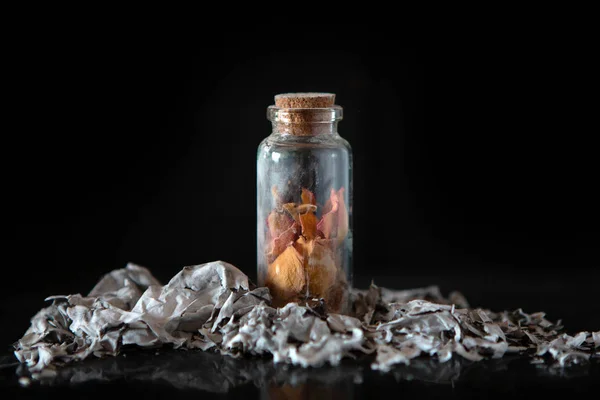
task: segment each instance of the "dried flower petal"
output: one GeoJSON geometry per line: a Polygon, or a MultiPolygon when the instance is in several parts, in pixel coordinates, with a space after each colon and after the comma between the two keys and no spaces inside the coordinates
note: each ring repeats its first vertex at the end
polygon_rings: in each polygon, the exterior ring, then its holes
{"type": "Polygon", "coordinates": [[[337,233],[337,211],[339,207],[339,201],[336,193],[332,188],[330,198],[325,205],[323,209],[322,217],[317,226],[317,229],[323,233],[324,237],[329,239],[337,233]]]}
{"type": "Polygon", "coordinates": [[[305,214],[309,212],[316,212],[317,208],[315,205],[309,204],[304,204],[296,205],[296,203],[287,203],[283,204],[282,208],[289,213],[289,214],[296,222],[300,223],[299,215],[305,214]]]}
{"type": "Polygon", "coordinates": [[[270,237],[274,239],[278,237],[287,230],[293,225],[294,221],[288,214],[280,212],[274,211],[269,214],[267,221],[267,225],[269,229],[270,237]]]}
{"type": "Polygon", "coordinates": [[[269,263],[276,259],[289,245],[293,244],[299,235],[300,228],[296,222],[292,221],[291,226],[287,230],[283,232],[277,237],[273,238],[270,244],[269,249],[267,253],[267,260],[269,263]]]}
{"type": "Polygon", "coordinates": [[[303,205],[304,204],[309,204],[316,205],[316,198],[314,194],[315,193],[313,193],[307,189],[303,188],[302,191],[301,197],[303,205]]]}
{"type": "Polygon", "coordinates": [[[349,227],[349,217],[347,209],[344,200],[344,188],[342,187],[338,192],[339,205],[338,208],[338,219],[337,236],[338,244],[342,242],[346,237],[348,233],[349,227]]]}
{"type": "Polygon", "coordinates": [[[337,271],[337,267],[334,260],[334,255],[328,242],[318,239],[306,241],[302,236],[297,242],[303,249],[304,261],[304,265],[306,272],[309,295],[314,297],[323,298],[327,292],[334,284],[336,280],[337,271]]]}
{"type": "Polygon", "coordinates": [[[343,187],[338,191],[331,189],[330,198],[324,206],[322,218],[317,225],[317,229],[322,232],[325,238],[336,238],[338,243],[341,243],[345,238],[348,232],[349,226],[349,219],[347,210],[344,201],[344,189],[343,187]]]}
{"type": "Polygon", "coordinates": [[[307,214],[305,213],[314,212],[312,213],[316,212],[317,208],[315,205],[309,204],[301,204],[296,207],[295,212],[298,215],[307,214]]]}
{"type": "Polygon", "coordinates": [[[317,219],[316,215],[312,212],[307,212],[307,213],[299,215],[300,222],[302,229],[302,234],[307,240],[311,240],[315,238],[317,234],[317,219]]]}
{"type": "Polygon", "coordinates": [[[301,196],[303,204],[297,207],[296,208],[302,229],[302,235],[309,240],[314,239],[317,235],[317,225],[318,221],[314,212],[316,211],[316,199],[313,193],[303,187],[301,196]]]}
{"type": "Polygon", "coordinates": [[[290,299],[294,297],[301,292],[305,284],[305,277],[303,263],[303,258],[293,246],[288,246],[285,251],[280,254],[274,262],[269,265],[265,284],[270,290],[273,295],[273,304],[277,306],[282,306],[290,299]]]}
{"type": "Polygon", "coordinates": [[[300,222],[299,221],[297,217],[298,212],[297,211],[296,203],[286,203],[282,205],[282,209],[288,212],[288,213],[296,222],[300,222]]]}
{"type": "Polygon", "coordinates": [[[267,254],[268,261],[271,262],[284,251],[287,246],[295,241],[299,232],[298,225],[287,213],[274,211],[268,215],[267,223],[271,240],[267,254]]]}

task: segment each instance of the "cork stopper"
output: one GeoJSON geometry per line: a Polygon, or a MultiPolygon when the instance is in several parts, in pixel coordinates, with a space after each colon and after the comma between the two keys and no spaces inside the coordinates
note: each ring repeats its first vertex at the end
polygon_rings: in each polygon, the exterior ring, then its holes
{"type": "Polygon", "coordinates": [[[289,93],[279,94],[275,96],[275,106],[270,106],[268,110],[268,119],[273,121],[274,131],[284,134],[290,134],[300,136],[309,136],[327,133],[333,133],[336,129],[337,123],[342,117],[342,108],[335,105],[335,94],[329,93],[299,92],[301,93],[289,93]]]}
{"type": "Polygon", "coordinates": [[[326,108],[334,106],[335,100],[335,94],[331,93],[316,93],[309,92],[305,93],[289,93],[279,94],[275,96],[275,106],[279,108],[326,108]]]}

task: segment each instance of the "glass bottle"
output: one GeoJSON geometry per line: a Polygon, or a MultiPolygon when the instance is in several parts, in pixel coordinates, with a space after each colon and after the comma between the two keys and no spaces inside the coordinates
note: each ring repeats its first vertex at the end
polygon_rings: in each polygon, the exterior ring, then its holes
{"type": "Polygon", "coordinates": [[[262,141],[258,148],[257,161],[257,271],[259,285],[269,287],[275,307],[281,307],[290,302],[315,305],[322,303],[326,311],[339,313],[348,311],[348,291],[352,284],[352,152],[349,143],[338,134],[337,127],[342,117],[342,107],[334,104],[335,95],[327,93],[289,93],[275,96],[275,105],[268,106],[267,115],[272,124],[272,133],[262,141]]]}

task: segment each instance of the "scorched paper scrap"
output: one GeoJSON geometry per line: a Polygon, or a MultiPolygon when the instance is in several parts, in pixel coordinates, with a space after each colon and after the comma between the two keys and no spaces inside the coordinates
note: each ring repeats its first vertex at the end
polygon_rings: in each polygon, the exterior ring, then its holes
{"type": "Polygon", "coordinates": [[[288,363],[305,367],[316,367],[326,364],[337,365],[342,358],[362,353],[376,354],[371,368],[386,371],[398,363],[409,364],[414,357],[427,356],[444,363],[456,355],[475,361],[518,352],[538,363],[543,358],[562,367],[590,360],[600,345],[600,332],[581,332],[572,337],[562,332],[562,325],[546,320],[543,313],[527,314],[521,310],[496,312],[482,309],[471,309],[463,296],[456,291],[445,299],[436,286],[398,292],[373,285],[366,291],[353,290],[351,315],[327,314],[322,301],[306,306],[290,303],[281,308],[271,307],[271,297],[266,287],[255,287],[239,269],[223,260],[184,268],[163,287],[147,268],[131,264],[105,275],[86,297],[79,294],[49,297],[53,304],[41,310],[32,318],[30,327],[15,345],[15,355],[29,370],[34,378],[62,364],[91,357],[116,356],[124,346],[135,346],[153,348],[164,345],[214,351],[230,356],[271,355],[275,363],[288,363]]]}

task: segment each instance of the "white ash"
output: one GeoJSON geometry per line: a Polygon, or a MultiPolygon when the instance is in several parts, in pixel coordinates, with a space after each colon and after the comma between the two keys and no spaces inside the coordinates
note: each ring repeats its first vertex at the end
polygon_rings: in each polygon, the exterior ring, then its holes
{"type": "Polygon", "coordinates": [[[21,386],[26,387],[30,385],[31,383],[31,379],[27,377],[23,376],[18,379],[18,382],[21,386]]]}
{"type": "Polygon", "coordinates": [[[417,357],[429,357],[443,364],[457,355],[472,361],[501,357],[510,353],[520,353],[532,359],[532,363],[547,362],[561,367],[589,361],[600,345],[600,332],[581,332],[572,337],[562,332],[562,323],[548,321],[543,313],[527,314],[521,310],[496,312],[470,308],[463,295],[455,291],[445,298],[436,286],[412,290],[394,291],[373,285],[367,290],[354,290],[351,315],[325,314],[321,302],[306,307],[292,303],[278,309],[270,306],[271,297],[267,288],[253,286],[242,272],[231,264],[217,261],[182,269],[165,287],[145,268],[133,264],[105,275],[88,295],[51,296],[52,304],[41,310],[32,318],[30,327],[15,345],[16,358],[27,367],[34,378],[48,375],[56,366],[90,357],[116,356],[124,346],[156,347],[166,345],[174,347],[217,351],[227,356],[272,355],[274,363],[286,363],[307,367],[317,367],[325,364],[338,365],[341,359],[362,353],[375,354],[372,369],[387,371],[396,363],[408,364],[417,357]]]}

